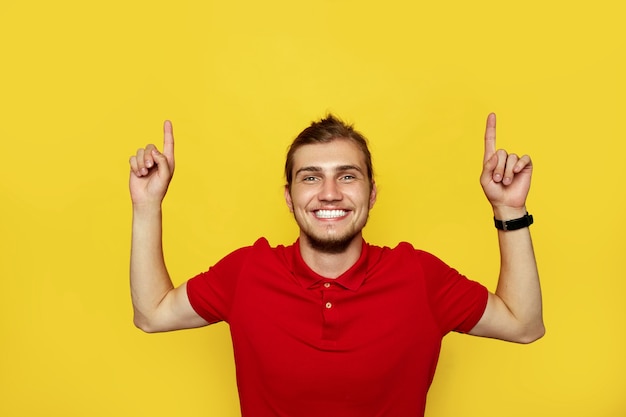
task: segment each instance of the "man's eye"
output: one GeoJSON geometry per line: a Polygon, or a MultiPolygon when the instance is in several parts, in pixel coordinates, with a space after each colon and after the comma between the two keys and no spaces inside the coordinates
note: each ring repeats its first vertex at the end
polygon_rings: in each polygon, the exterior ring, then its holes
{"type": "Polygon", "coordinates": [[[312,176],[308,176],[303,178],[303,182],[312,182],[316,180],[316,177],[312,176]]]}
{"type": "Polygon", "coordinates": [[[350,181],[355,179],[356,177],[353,175],[345,175],[340,178],[344,181],[350,181]]]}

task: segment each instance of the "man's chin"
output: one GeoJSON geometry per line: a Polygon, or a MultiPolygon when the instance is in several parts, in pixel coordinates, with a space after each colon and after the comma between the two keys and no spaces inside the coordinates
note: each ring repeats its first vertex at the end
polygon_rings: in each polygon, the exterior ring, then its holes
{"type": "Polygon", "coordinates": [[[320,238],[308,235],[306,235],[306,240],[309,246],[313,249],[322,253],[335,254],[343,253],[347,250],[358,234],[341,237],[331,238],[328,237],[324,238],[320,238]]]}

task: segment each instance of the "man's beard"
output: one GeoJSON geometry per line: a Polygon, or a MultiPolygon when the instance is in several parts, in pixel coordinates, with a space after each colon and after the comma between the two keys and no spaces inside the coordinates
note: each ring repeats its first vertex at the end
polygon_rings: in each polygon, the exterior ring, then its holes
{"type": "Polygon", "coordinates": [[[350,235],[340,236],[333,238],[319,238],[306,233],[305,234],[307,242],[311,248],[322,253],[333,254],[337,254],[345,252],[359,232],[356,232],[350,235]]]}

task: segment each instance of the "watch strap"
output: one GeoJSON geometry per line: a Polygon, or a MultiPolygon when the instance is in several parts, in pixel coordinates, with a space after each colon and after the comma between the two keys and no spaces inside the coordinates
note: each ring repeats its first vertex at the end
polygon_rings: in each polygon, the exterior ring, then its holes
{"type": "Polygon", "coordinates": [[[495,226],[498,230],[509,231],[516,230],[528,227],[533,224],[534,220],[532,215],[526,213],[523,217],[515,219],[503,221],[504,220],[499,220],[494,217],[494,222],[495,226]]]}

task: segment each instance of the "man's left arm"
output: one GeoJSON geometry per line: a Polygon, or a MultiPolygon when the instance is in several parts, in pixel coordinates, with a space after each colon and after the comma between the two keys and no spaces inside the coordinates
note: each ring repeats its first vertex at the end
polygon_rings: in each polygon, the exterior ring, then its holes
{"type": "Polygon", "coordinates": [[[529,155],[519,157],[502,149],[496,150],[496,124],[495,113],[488,116],[485,135],[483,169],[480,179],[485,194],[492,206],[495,219],[501,221],[498,234],[501,262],[499,279],[495,293],[489,293],[487,306],[481,319],[469,333],[473,335],[495,338],[520,343],[530,343],[542,337],[545,332],[542,314],[542,299],[537,266],[529,228],[526,207],[526,199],[529,192],[533,166],[529,155]]]}

